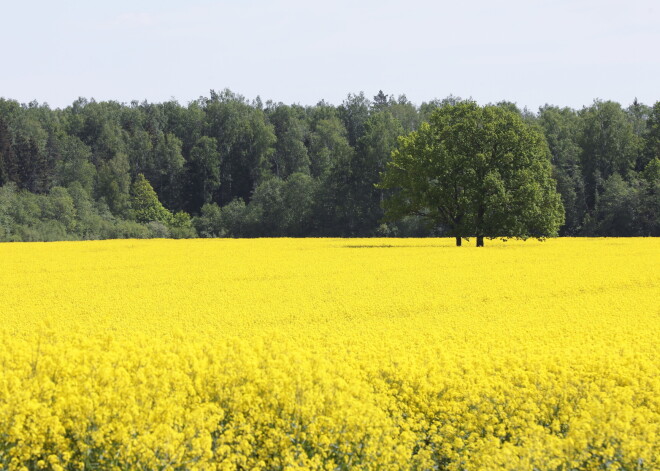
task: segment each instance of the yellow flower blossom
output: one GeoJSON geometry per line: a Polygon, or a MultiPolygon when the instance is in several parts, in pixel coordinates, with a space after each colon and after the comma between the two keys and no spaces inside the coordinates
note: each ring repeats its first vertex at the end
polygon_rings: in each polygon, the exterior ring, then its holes
{"type": "Polygon", "coordinates": [[[449,239],[315,239],[98,241],[18,244],[0,244],[0,470],[156,469],[237,470],[433,469],[462,470],[501,469],[621,469],[652,470],[660,468],[660,240],[639,238],[492,242],[484,249],[454,247],[449,239]]]}

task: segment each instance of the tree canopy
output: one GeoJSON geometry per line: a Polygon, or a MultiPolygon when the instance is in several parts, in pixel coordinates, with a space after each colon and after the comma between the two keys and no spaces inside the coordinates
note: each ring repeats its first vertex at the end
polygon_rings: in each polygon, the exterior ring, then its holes
{"type": "Polygon", "coordinates": [[[136,179],[131,188],[131,204],[133,213],[136,221],[149,223],[153,221],[165,224],[171,223],[172,215],[160,202],[156,193],[151,185],[142,174],[139,174],[136,179]]]}
{"type": "MultiPolygon", "coordinates": [[[[338,106],[322,101],[313,106],[289,105],[271,101],[251,100],[226,89],[183,105],[172,99],[164,103],[99,101],[80,98],[64,109],[51,109],[46,103],[26,103],[0,98],[0,241],[19,241],[134,237],[391,236],[449,236],[459,232],[476,236],[487,229],[487,234],[534,236],[552,233],[556,200],[545,201],[548,165],[540,150],[528,154],[542,134],[548,142],[551,171],[565,211],[565,223],[559,227],[559,236],[660,235],[660,177],[657,170],[660,157],[660,101],[650,106],[635,101],[629,106],[598,100],[578,110],[545,105],[535,113],[507,101],[482,108],[453,95],[416,105],[403,96],[380,92],[371,99],[363,93],[350,94],[338,106]],[[477,206],[464,207],[476,195],[462,190],[443,211],[459,221],[425,224],[439,208],[384,221],[384,205],[396,190],[376,186],[395,149],[402,155],[427,140],[430,144],[439,140],[439,133],[430,131],[440,123],[455,132],[492,120],[481,140],[452,143],[465,156],[472,174],[455,168],[457,183],[486,192],[488,205],[479,223],[477,206]],[[168,224],[142,217],[132,188],[143,186],[141,174],[164,209],[173,215],[168,224]],[[515,162],[538,168],[533,179],[514,165],[501,167],[508,153],[531,155],[515,162]],[[450,120],[451,106],[463,111],[468,120],[450,120]],[[497,144],[497,152],[478,150],[483,140],[497,144]],[[536,202],[523,211],[520,205],[524,197],[536,202]],[[413,131],[418,137],[415,143],[408,138],[413,131]],[[546,222],[538,217],[541,212],[549,218],[546,222]],[[519,133],[520,122],[527,126],[519,133]]],[[[436,156],[450,162],[449,154],[436,156]]],[[[442,191],[437,183],[430,193],[442,191]]]]}
{"type": "Polygon", "coordinates": [[[385,201],[386,217],[392,221],[407,215],[420,216],[435,225],[445,226],[460,246],[462,237],[477,237],[477,246],[483,246],[483,238],[542,238],[556,235],[563,220],[564,210],[551,175],[550,153],[542,132],[523,122],[520,115],[501,106],[479,106],[474,102],[467,101],[437,109],[419,129],[399,139],[399,147],[393,153],[378,187],[396,192],[385,201]]]}

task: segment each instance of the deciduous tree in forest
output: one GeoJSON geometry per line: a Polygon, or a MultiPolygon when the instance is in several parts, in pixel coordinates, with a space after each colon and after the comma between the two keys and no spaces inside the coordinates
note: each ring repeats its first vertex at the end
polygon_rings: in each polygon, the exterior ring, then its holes
{"type": "Polygon", "coordinates": [[[0,187],[10,182],[16,183],[18,180],[15,155],[12,146],[12,141],[10,131],[8,126],[4,119],[0,115],[0,187]]]}
{"type": "Polygon", "coordinates": [[[656,102],[651,111],[647,122],[647,126],[645,146],[645,152],[647,161],[650,162],[655,158],[660,160],[660,101],[656,102]]]}
{"type": "Polygon", "coordinates": [[[212,201],[214,193],[219,189],[221,182],[221,176],[220,172],[221,160],[220,154],[217,149],[217,142],[215,138],[203,136],[198,141],[191,151],[188,163],[188,175],[189,199],[193,209],[198,210],[203,205],[212,201]]]}
{"type": "Polygon", "coordinates": [[[580,128],[580,122],[577,113],[569,108],[562,108],[546,105],[540,109],[538,122],[544,133],[552,155],[553,175],[557,182],[557,189],[561,196],[565,211],[565,223],[560,231],[560,235],[574,236],[580,233],[587,211],[586,199],[581,160],[581,149],[578,143],[580,128]]]}
{"type": "Polygon", "coordinates": [[[280,178],[285,179],[290,175],[297,172],[309,174],[310,162],[307,149],[304,143],[306,131],[303,117],[303,110],[299,107],[290,107],[280,103],[266,109],[269,122],[274,126],[276,140],[274,152],[270,156],[271,173],[280,178]]]}
{"type": "Polygon", "coordinates": [[[204,110],[206,114],[205,126],[207,135],[216,139],[222,162],[221,176],[220,199],[222,203],[227,203],[237,197],[248,200],[256,187],[269,172],[268,163],[277,139],[271,124],[267,123],[263,110],[247,103],[243,97],[228,90],[218,93],[212,90],[210,99],[206,100],[204,110]]]}
{"type": "Polygon", "coordinates": [[[603,189],[603,184],[612,174],[618,173],[625,178],[635,167],[637,154],[637,140],[633,130],[633,126],[620,104],[610,101],[602,102],[597,100],[591,107],[583,109],[580,113],[582,127],[579,141],[582,152],[581,157],[583,173],[586,189],[586,198],[589,209],[597,210],[597,200],[603,189]]]}
{"type": "Polygon", "coordinates": [[[98,171],[96,188],[97,198],[104,200],[111,212],[115,215],[124,217],[129,214],[130,206],[130,187],[131,181],[129,172],[130,170],[130,165],[126,154],[119,153],[108,161],[101,164],[98,171]]]}
{"type": "Polygon", "coordinates": [[[461,238],[475,236],[478,246],[483,246],[484,238],[542,238],[556,235],[564,217],[560,196],[556,191],[556,183],[551,177],[551,166],[547,143],[541,133],[523,122],[519,114],[497,106],[479,107],[476,103],[468,101],[440,108],[431,115],[429,123],[423,123],[419,130],[401,138],[378,187],[397,191],[385,202],[386,216],[390,220],[413,214],[425,218],[434,224],[445,226],[456,239],[457,245],[461,245],[461,238]]]}

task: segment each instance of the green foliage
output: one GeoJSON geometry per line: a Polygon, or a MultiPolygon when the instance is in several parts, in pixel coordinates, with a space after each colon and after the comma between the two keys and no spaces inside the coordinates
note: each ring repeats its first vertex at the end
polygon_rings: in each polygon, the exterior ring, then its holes
{"type": "Polygon", "coordinates": [[[638,217],[637,213],[640,207],[639,197],[639,193],[633,185],[623,179],[620,174],[614,173],[603,183],[603,191],[599,203],[599,211],[598,232],[608,234],[614,236],[630,236],[635,234],[636,224],[638,217]]]}
{"type": "Polygon", "coordinates": [[[307,131],[303,111],[300,107],[291,107],[281,104],[266,109],[268,121],[273,124],[276,137],[274,152],[270,156],[270,170],[276,176],[283,179],[296,172],[309,173],[310,169],[310,161],[307,149],[304,142],[307,131]]]}
{"type": "Polygon", "coordinates": [[[164,224],[171,224],[173,217],[171,213],[161,204],[156,193],[150,184],[142,174],[139,174],[131,187],[131,197],[130,201],[133,215],[136,221],[144,223],[154,221],[164,224]]]}
{"type": "Polygon", "coordinates": [[[182,141],[171,133],[158,133],[155,142],[149,166],[145,175],[153,185],[154,188],[165,205],[174,209],[179,209],[183,207],[181,200],[180,189],[184,181],[184,172],[185,160],[182,154],[182,141]]]}
{"type": "Polygon", "coordinates": [[[225,237],[244,237],[250,235],[251,226],[252,226],[249,216],[248,208],[243,200],[237,198],[223,207],[221,214],[221,225],[225,237]]]}
{"type": "Polygon", "coordinates": [[[519,238],[555,236],[563,220],[563,209],[552,179],[548,148],[542,134],[522,121],[520,115],[500,106],[479,107],[473,101],[440,107],[431,115],[429,124],[424,122],[418,131],[400,139],[399,149],[395,150],[378,187],[397,191],[385,203],[387,219],[393,220],[408,215],[417,215],[447,228],[448,233],[458,238],[476,236],[479,246],[484,237],[519,238]]]}
{"type": "Polygon", "coordinates": [[[579,142],[581,149],[581,160],[583,176],[585,182],[587,203],[590,207],[594,207],[598,198],[598,193],[602,192],[602,185],[612,174],[617,173],[624,177],[628,176],[630,171],[634,170],[637,156],[638,142],[634,132],[632,123],[621,106],[617,103],[609,101],[604,102],[596,101],[591,107],[583,109],[580,113],[581,123],[581,130],[579,142]]]}
{"type": "Polygon", "coordinates": [[[323,180],[329,175],[331,169],[339,164],[339,162],[346,162],[351,160],[354,151],[348,141],[345,128],[338,118],[334,117],[326,119],[321,119],[314,126],[309,138],[310,168],[312,177],[323,180]]]}
{"type": "Polygon", "coordinates": [[[362,91],[358,94],[349,94],[342,104],[338,108],[339,115],[346,129],[349,143],[352,147],[356,147],[359,140],[364,133],[366,121],[369,119],[371,104],[362,91]]]}
{"type": "Polygon", "coordinates": [[[380,174],[384,171],[392,153],[397,147],[399,137],[405,133],[401,122],[387,109],[370,116],[365,125],[364,133],[359,142],[358,152],[351,164],[350,169],[349,184],[347,190],[350,199],[356,202],[356,213],[351,219],[359,221],[354,224],[356,233],[363,233],[377,226],[383,216],[382,205],[384,198],[384,192],[375,186],[380,180],[380,174]]]}
{"type": "Polygon", "coordinates": [[[91,149],[78,138],[74,136],[70,136],[66,135],[61,139],[60,146],[61,157],[55,166],[55,181],[58,186],[68,187],[77,182],[89,194],[93,194],[94,182],[97,176],[95,165],[91,163],[92,157],[91,149]]]}
{"type": "Polygon", "coordinates": [[[312,223],[312,213],[316,187],[314,180],[309,175],[302,173],[294,173],[285,181],[276,177],[270,178],[257,187],[247,209],[248,220],[251,227],[243,235],[279,237],[284,236],[294,237],[303,236],[312,223]]]}
{"type": "Polygon", "coordinates": [[[175,239],[192,238],[197,237],[197,231],[195,230],[191,216],[187,212],[180,211],[173,214],[169,224],[170,236],[175,239]]]}
{"type": "Polygon", "coordinates": [[[654,157],[646,166],[643,172],[643,176],[649,184],[656,184],[660,182],[660,157],[654,157]]]}
{"type": "Polygon", "coordinates": [[[220,187],[221,181],[221,156],[217,149],[218,145],[216,139],[206,136],[202,136],[191,150],[188,170],[190,191],[190,199],[193,207],[200,206],[211,202],[220,187]]]}
{"type": "MultiPolygon", "coordinates": [[[[369,101],[363,93],[349,95],[338,107],[322,101],[313,107],[247,100],[226,89],[183,105],[173,100],[162,103],[134,102],[127,104],[80,99],[61,111],[36,102],[23,104],[0,98],[0,240],[92,239],[118,237],[193,237],[199,234],[206,237],[301,236],[422,236],[458,233],[477,234],[478,209],[473,206],[474,196],[467,188],[480,188],[486,205],[480,226],[505,237],[513,233],[528,236],[548,233],[558,219],[556,201],[542,197],[552,194],[547,159],[531,158],[528,173],[501,165],[508,153],[500,152],[494,166],[491,152],[473,151],[486,141],[510,148],[507,152],[527,155],[523,144],[543,133],[550,149],[552,174],[566,212],[560,235],[657,235],[660,212],[658,170],[660,155],[660,101],[649,107],[636,101],[625,109],[614,102],[598,101],[579,111],[545,105],[537,115],[506,101],[482,109],[479,120],[467,119],[462,126],[466,132],[490,114],[498,118],[484,129],[482,139],[465,139],[462,150],[470,172],[453,168],[460,183],[453,205],[443,208],[417,205],[412,212],[400,211],[399,218],[383,223],[383,204],[386,200],[391,218],[401,191],[375,186],[394,152],[412,152],[419,143],[397,138],[412,133],[434,145],[439,141],[432,115],[471,103],[454,96],[414,106],[404,95],[396,96],[381,91],[369,101]],[[152,190],[143,192],[144,203],[137,203],[130,189],[142,174],[152,190]],[[457,217],[465,213],[455,222],[438,225],[438,218],[457,217]],[[511,131],[522,122],[526,126],[523,134],[511,131]]],[[[452,176],[444,174],[420,183],[429,198],[446,197],[439,182],[452,176]]],[[[458,122],[449,123],[452,129],[461,131],[458,122]]],[[[436,149],[435,158],[449,159],[436,149]]],[[[428,166],[421,161],[420,173],[428,166]]]]}
{"type": "Polygon", "coordinates": [[[121,217],[128,217],[130,213],[130,186],[131,182],[130,173],[130,166],[127,155],[123,153],[119,153],[107,161],[101,162],[98,168],[96,190],[97,199],[102,199],[108,206],[113,215],[121,217]]]}
{"type": "Polygon", "coordinates": [[[8,125],[3,116],[0,115],[0,187],[11,182],[17,182],[16,170],[15,167],[17,162],[14,153],[12,143],[12,135],[8,125]]]}
{"type": "Polygon", "coordinates": [[[41,199],[41,214],[43,218],[59,222],[68,233],[75,232],[77,215],[73,199],[66,188],[60,187],[54,187],[47,197],[41,199]]]}
{"type": "Polygon", "coordinates": [[[657,101],[654,105],[650,113],[646,124],[645,141],[645,147],[644,147],[646,159],[649,161],[655,158],[660,159],[660,101],[657,101]]]}
{"type": "Polygon", "coordinates": [[[305,173],[293,173],[286,181],[283,189],[282,202],[284,209],[283,219],[281,224],[283,235],[290,237],[302,237],[309,234],[310,227],[313,227],[314,210],[314,203],[318,189],[318,184],[312,177],[305,173]]]}
{"type": "Polygon", "coordinates": [[[576,235],[580,233],[587,212],[586,191],[582,175],[581,156],[581,149],[578,143],[580,119],[575,111],[568,108],[561,109],[556,107],[546,106],[540,109],[538,122],[547,140],[552,157],[553,175],[557,182],[557,189],[561,196],[563,205],[565,209],[565,223],[561,230],[559,235],[576,235]]]}
{"type": "Polygon", "coordinates": [[[224,236],[225,232],[223,229],[222,216],[222,212],[220,206],[215,203],[208,203],[202,207],[199,216],[192,219],[193,224],[198,233],[201,237],[220,237],[224,236]]]}
{"type": "Polygon", "coordinates": [[[221,171],[222,183],[220,187],[220,203],[226,203],[236,198],[249,199],[254,189],[269,172],[269,160],[274,150],[276,138],[272,124],[268,123],[262,109],[256,106],[251,106],[243,97],[228,90],[218,93],[212,90],[210,99],[203,100],[203,108],[206,115],[205,132],[208,136],[216,139],[222,165],[221,171]]]}

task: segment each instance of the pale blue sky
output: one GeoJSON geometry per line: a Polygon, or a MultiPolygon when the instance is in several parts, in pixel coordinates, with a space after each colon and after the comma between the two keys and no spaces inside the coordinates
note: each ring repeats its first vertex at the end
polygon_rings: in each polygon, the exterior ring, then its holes
{"type": "Polygon", "coordinates": [[[215,89],[229,88],[249,98],[271,99],[288,103],[314,104],[321,99],[338,105],[349,92],[364,91],[370,98],[380,89],[389,94],[405,94],[416,104],[451,94],[473,98],[482,103],[509,100],[534,110],[545,103],[580,108],[598,98],[616,100],[627,106],[635,97],[649,105],[660,99],[660,0],[529,0],[511,1],[339,0],[320,2],[297,0],[190,1],[154,0],[74,1],[0,0],[0,96],[26,102],[34,99],[64,108],[79,96],[98,99],[163,101],[174,97],[184,104],[215,89]]]}

